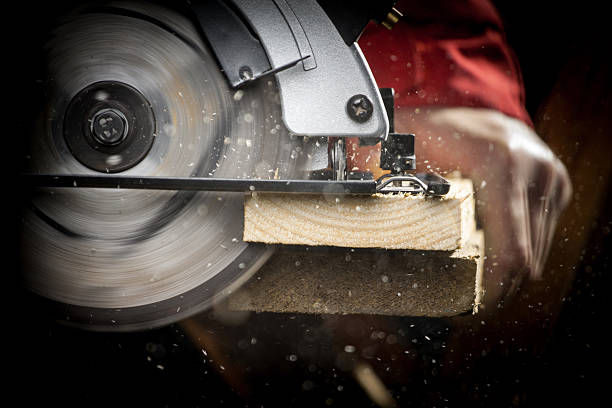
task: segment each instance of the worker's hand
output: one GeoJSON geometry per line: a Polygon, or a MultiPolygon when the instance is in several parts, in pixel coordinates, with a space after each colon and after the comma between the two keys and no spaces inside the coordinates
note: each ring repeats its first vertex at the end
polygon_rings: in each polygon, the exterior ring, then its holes
{"type": "Polygon", "coordinates": [[[485,305],[495,306],[508,295],[514,293],[524,277],[539,278],[548,254],[558,218],[570,199],[571,185],[566,169],[542,140],[526,125],[520,121],[488,109],[461,108],[424,109],[396,110],[395,126],[397,132],[417,134],[415,147],[418,171],[434,171],[441,174],[456,170],[473,180],[476,194],[478,216],[485,233],[486,256],[484,281],[485,287],[485,305]]]}

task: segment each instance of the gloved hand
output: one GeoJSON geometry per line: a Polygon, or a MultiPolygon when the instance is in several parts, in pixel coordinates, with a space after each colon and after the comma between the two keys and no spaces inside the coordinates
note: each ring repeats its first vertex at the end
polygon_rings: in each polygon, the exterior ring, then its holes
{"type": "Polygon", "coordinates": [[[457,170],[465,177],[471,178],[474,183],[479,221],[485,232],[486,257],[484,274],[485,306],[493,306],[515,292],[525,276],[536,278],[541,277],[559,216],[568,203],[571,196],[571,184],[566,168],[534,131],[522,122],[493,110],[471,108],[397,109],[395,116],[396,131],[416,134],[417,171],[434,171],[443,175],[448,172],[457,170]]]}
{"type": "MultiPolygon", "coordinates": [[[[416,133],[415,151],[417,159],[417,172],[433,171],[442,175],[458,170],[464,177],[472,178],[474,184],[479,222],[485,233],[486,258],[484,276],[485,306],[494,306],[515,292],[526,276],[536,279],[541,277],[559,216],[569,201],[572,189],[567,170],[543,141],[524,123],[494,110],[455,107],[451,108],[411,108],[397,109],[395,113],[395,128],[398,133],[416,133]]],[[[369,170],[377,177],[382,174],[378,160],[381,145],[358,147],[358,139],[347,139],[348,162],[349,168],[369,170]]]]}

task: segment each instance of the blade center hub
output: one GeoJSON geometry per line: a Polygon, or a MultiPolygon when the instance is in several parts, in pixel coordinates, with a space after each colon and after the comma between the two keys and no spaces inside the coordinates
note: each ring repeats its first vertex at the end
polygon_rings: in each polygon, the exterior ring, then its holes
{"type": "Polygon", "coordinates": [[[101,81],[89,85],[76,94],[67,106],[64,118],[63,136],[66,143],[75,158],[90,169],[105,173],[117,173],[132,168],[145,158],[154,142],[156,131],[156,120],[151,106],[143,94],[130,85],[116,81],[101,81]]]}
{"type": "Polygon", "coordinates": [[[91,121],[90,129],[95,139],[104,146],[115,146],[122,142],[127,136],[129,127],[127,119],[123,113],[116,109],[103,109],[95,113],[91,121]]]}

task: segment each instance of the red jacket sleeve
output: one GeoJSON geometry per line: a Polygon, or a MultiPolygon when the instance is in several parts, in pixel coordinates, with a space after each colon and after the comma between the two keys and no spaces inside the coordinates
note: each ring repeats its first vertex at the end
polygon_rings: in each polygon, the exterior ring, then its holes
{"type": "Polygon", "coordinates": [[[390,30],[376,25],[369,25],[359,40],[360,45],[379,87],[393,87],[396,93],[395,103],[397,107],[454,106],[481,107],[495,109],[533,125],[524,105],[524,86],[517,61],[506,40],[500,17],[490,2],[486,0],[429,0],[425,1],[399,1],[396,7],[405,17],[390,30]]]}

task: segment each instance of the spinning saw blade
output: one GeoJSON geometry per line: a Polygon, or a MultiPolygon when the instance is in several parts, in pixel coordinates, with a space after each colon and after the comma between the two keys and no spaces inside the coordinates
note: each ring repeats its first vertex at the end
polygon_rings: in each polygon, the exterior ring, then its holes
{"type": "MultiPolygon", "coordinates": [[[[178,13],[148,5],[124,5],[102,9],[86,9],[67,17],[54,31],[47,47],[48,95],[45,113],[32,140],[28,172],[54,174],[89,174],[112,173],[152,176],[251,178],[293,177],[295,144],[282,126],[275,81],[258,81],[238,91],[230,90],[216,63],[191,22],[178,13]]],[[[242,194],[224,193],[97,189],[39,189],[34,192],[24,218],[22,232],[22,260],[27,287],[50,302],[66,320],[95,329],[130,330],[169,324],[206,308],[251,275],[269,256],[268,248],[242,242],[242,194]]]]}

